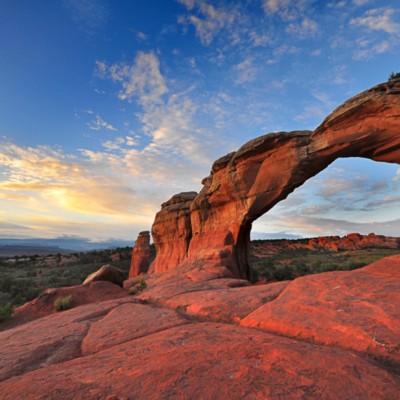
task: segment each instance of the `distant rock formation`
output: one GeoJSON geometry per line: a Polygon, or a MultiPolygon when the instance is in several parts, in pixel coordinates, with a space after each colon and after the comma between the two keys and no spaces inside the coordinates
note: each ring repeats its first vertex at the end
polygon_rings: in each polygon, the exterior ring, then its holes
{"type": "Polygon", "coordinates": [[[368,235],[361,235],[357,233],[352,233],[342,237],[336,236],[312,238],[305,247],[312,249],[325,249],[334,251],[363,249],[372,247],[379,248],[389,248],[396,249],[400,248],[400,239],[396,237],[389,237],[372,233],[368,235]]]}
{"type": "Polygon", "coordinates": [[[150,256],[150,231],[144,231],[140,232],[136,241],[133,249],[132,256],[129,273],[129,278],[135,277],[143,273],[147,273],[149,268],[150,256]]]}
{"type": "Polygon", "coordinates": [[[119,286],[123,287],[123,282],[125,278],[123,271],[119,269],[107,264],[108,265],[103,265],[100,269],[94,272],[87,277],[81,285],[87,285],[92,282],[97,281],[106,281],[111,282],[119,286]]]}
{"type": "Polygon", "coordinates": [[[307,239],[287,240],[289,239],[273,240],[258,240],[251,243],[252,254],[258,257],[264,257],[292,250],[301,249],[308,249],[314,251],[326,250],[335,252],[339,251],[354,250],[373,248],[400,249],[400,238],[378,235],[371,233],[367,235],[361,235],[357,233],[352,233],[342,237],[338,236],[330,236],[307,239]]]}
{"type": "Polygon", "coordinates": [[[314,131],[301,131],[270,133],[250,141],[242,146],[237,152],[231,153],[219,159],[213,164],[210,176],[203,180],[203,187],[198,196],[194,193],[177,195],[162,205],[161,211],[157,214],[152,230],[157,256],[149,272],[162,272],[176,268],[180,264],[195,265],[204,269],[220,267],[227,267],[235,276],[249,278],[250,270],[248,263],[249,244],[252,222],[265,213],[310,178],[324,169],[336,159],[342,157],[362,157],[377,161],[400,163],[400,80],[392,80],[376,86],[352,98],[339,107],[314,131]]]}

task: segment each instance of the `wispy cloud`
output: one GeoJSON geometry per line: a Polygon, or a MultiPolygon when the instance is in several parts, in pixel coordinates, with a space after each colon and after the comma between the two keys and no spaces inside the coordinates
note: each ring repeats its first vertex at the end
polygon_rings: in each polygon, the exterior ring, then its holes
{"type": "Polygon", "coordinates": [[[235,81],[238,84],[242,84],[251,81],[255,80],[257,77],[257,69],[254,64],[254,58],[250,57],[248,57],[243,61],[238,64],[234,67],[237,77],[235,81]]]}
{"type": "Polygon", "coordinates": [[[290,23],[287,28],[287,32],[300,35],[305,36],[316,33],[318,30],[318,24],[314,21],[311,19],[307,17],[303,18],[301,21],[297,23],[290,23]]]}
{"type": "Polygon", "coordinates": [[[98,63],[97,68],[103,77],[108,77],[123,87],[119,93],[119,99],[130,101],[135,99],[142,108],[142,112],[136,114],[136,118],[141,124],[141,131],[150,138],[150,143],[142,150],[132,150],[125,155],[132,166],[143,162],[141,155],[146,155],[147,159],[158,158],[158,162],[154,162],[154,166],[162,164],[164,159],[168,159],[172,156],[185,159],[189,164],[208,165],[211,161],[209,150],[214,140],[208,131],[196,127],[195,118],[199,107],[189,94],[194,90],[193,86],[182,92],[170,90],[166,80],[160,69],[160,61],[154,52],[147,53],[139,52],[132,65],[118,63],[108,66],[98,63]]]}
{"type": "Polygon", "coordinates": [[[105,130],[114,131],[118,131],[118,129],[113,126],[109,123],[105,121],[98,115],[96,115],[95,119],[88,123],[87,124],[87,125],[91,130],[98,131],[105,129],[105,130]]]}
{"type": "Polygon", "coordinates": [[[367,48],[360,49],[355,51],[353,57],[354,60],[362,60],[371,58],[378,54],[386,53],[386,52],[390,50],[390,45],[388,41],[383,41],[373,46],[370,46],[367,48]]]}
{"type": "Polygon", "coordinates": [[[70,11],[72,18],[78,25],[82,30],[89,34],[93,34],[100,29],[107,23],[108,13],[103,1],[99,0],[63,0],[68,10],[70,11]]]}
{"type": "Polygon", "coordinates": [[[400,34],[400,24],[394,21],[393,18],[395,14],[395,10],[392,8],[385,8],[381,7],[383,8],[378,8],[369,10],[361,17],[351,19],[350,24],[357,26],[361,26],[367,29],[375,31],[383,31],[389,34],[400,34]]]}
{"type": "Polygon", "coordinates": [[[162,96],[169,92],[164,78],[160,70],[160,63],[158,58],[154,52],[138,52],[134,62],[132,65],[125,63],[118,63],[107,66],[105,62],[97,61],[97,70],[100,75],[109,77],[116,82],[120,83],[122,87],[119,93],[119,99],[129,101],[134,97],[138,98],[139,102],[142,106],[147,106],[162,103],[162,96]]]}
{"type": "Polygon", "coordinates": [[[186,16],[180,16],[178,22],[185,25],[190,24],[194,26],[196,34],[204,45],[209,45],[217,34],[222,30],[231,28],[235,21],[240,15],[237,13],[236,8],[233,4],[229,7],[218,7],[206,0],[177,0],[189,10],[190,14],[186,16]]]}

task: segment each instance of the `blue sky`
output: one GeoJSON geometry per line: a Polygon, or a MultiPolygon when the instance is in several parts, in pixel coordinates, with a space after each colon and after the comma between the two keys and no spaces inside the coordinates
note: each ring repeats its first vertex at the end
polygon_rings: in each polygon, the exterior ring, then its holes
{"type": "MultiPolygon", "coordinates": [[[[200,190],[202,177],[207,176],[214,160],[259,135],[274,131],[316,128],[331,111],[351,96],[387,79],[390,72],[400,70],[400,5],[398,1],[370,0],[317,1],[307,0],[246,0],[239,1],[179,0],[113,1],[109,0],[19,1],[5,0],[0,7],[0,237],[54,237],[62,235],[76,235],[95,239],[116,238],[134,240],[139,231],[150,228],[161,203],[179,191],[200,190]]],[[[326,170],[309,181],[254,224],[253,233],[260,234],[311,236],[353,232],[398,235],[400,194],[400,170],[398,166],[356,159],[337,160],[326,170]]]]}

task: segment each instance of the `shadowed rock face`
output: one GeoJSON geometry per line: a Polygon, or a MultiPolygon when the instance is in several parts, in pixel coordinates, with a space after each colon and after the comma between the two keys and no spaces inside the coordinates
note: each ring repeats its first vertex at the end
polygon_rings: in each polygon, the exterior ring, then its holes
{"type": "Polygon", "coordinates": [[[157,215],[152,231],[157,250],[157,257],[150,272],[161,272],[174,268],[185,261],[203,268],[227,267],[235,276],[249,278],[248,253],[252,222],[288,196],[293,190],[324,169],[339,157],[359,157],[400,164],[400,80],[393,80],[375,87],[354,97],[339,107],[314,131],[300,131],[271,133],[249,141],[236,152],[224,156],[213,164],[210,176],[203,180],[203,187],[199,194],[181,198],[182,194],[175,196],[165,204],[157,215]]]}
{"type": "Polygon", "coordinates": [[[150,234],[147,230],[143,232],[140,232],[136,241],[133,249],[132,256],[129,273],[129,278],[135,277],[143,273],[147,273],[149,268],[150,250],[150,234]]]}
{"type": "Polygon", "coordinates": [[[158,212],[152,227],[152,235],[157,254],[156,258],[150,267],[149,272],[154,273],[164,272],[182,263],[186,258],[189,244],[192,234],[190,219],[190,205],[197,195],[197,192],[184,192],[173,196],[170,200],[162,204],[161,211],[158,212]]]}

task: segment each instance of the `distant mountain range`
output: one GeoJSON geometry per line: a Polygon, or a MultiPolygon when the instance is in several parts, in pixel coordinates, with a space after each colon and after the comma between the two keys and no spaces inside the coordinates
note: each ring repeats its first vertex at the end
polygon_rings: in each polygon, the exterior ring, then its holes
{"type": "Polygon", "coordinates": [[[0,257],[8,257],[25,255],[30,256],[35,254],[40,255],[60,253],[83,252],[92,250],[113,249],[111,248],[133,246],[133,242],[116,239],[110,239],[103,241],[93,241],[86,238],[65,236],[67,237],[50,238],[14,239],[0,238],[0,257]]]}

